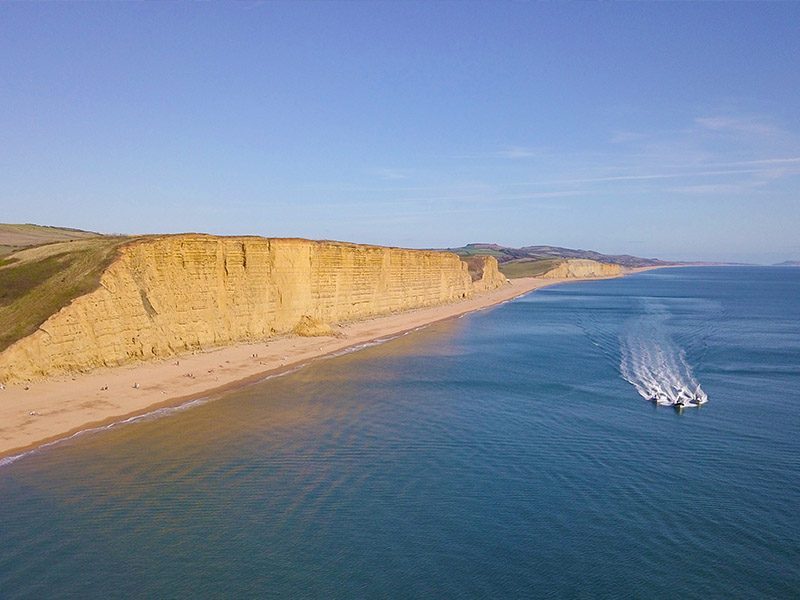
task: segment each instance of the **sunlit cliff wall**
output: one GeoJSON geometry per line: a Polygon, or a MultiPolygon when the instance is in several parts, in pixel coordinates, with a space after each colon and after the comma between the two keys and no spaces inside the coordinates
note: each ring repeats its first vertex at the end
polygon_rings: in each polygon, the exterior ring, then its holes
{"type": "Polygon", "coordinates": [[[623,272],[621,266],[617,264],[602,263],[597,261],[586,259],[570,259],[563,262],[553,269],[540,276],[541,278],[550,279],[575,278],[610,277],[620,276],[623,272]]]}
{"type": "Polygon", "coordinates": [[[102,275],[99,289],[78,298],[50,318],[34,333],[0,353],[0,382],[15,381],[163,357],[241,341],[260,340],[294,331],[305,334],[330,330],[330,325],[425,306],[448,303],[472,296],[475,292],[498,287],[506,282],[490,256],[481,267],[480,278],[473,282],[466,265],[455,254],[293,239],[228,238],[200,235],[179,235],[142,240],[123,248],[120,255],[102,275]]]}

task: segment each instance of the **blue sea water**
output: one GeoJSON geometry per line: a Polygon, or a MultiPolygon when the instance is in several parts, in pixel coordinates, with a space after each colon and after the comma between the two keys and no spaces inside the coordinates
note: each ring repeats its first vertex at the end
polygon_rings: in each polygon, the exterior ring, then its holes
{"type": "Polygon", "coordinates": [[[295,373],[234,391],[190,409],[74,438],[0,467],[0,598],[235,598],[798,598],[800,588],[800,268],[671,268],[614,280],[555,286],[495,308],[440,324],[352,354],[317,361],[295,373]],[[702,389],[709,403],[682,412],[648,402],[639,391],[649,387],[702,389]]]}

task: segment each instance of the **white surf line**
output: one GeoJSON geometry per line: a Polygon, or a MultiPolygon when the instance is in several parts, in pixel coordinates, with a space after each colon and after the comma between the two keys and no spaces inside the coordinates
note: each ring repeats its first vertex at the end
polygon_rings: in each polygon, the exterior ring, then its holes
{"type": "MultiPolygon", "coordinates": [[[[120,426],[169,416],[187,409],[204,404],[218,398],[221,394],[192,399],[175,406],[162,407],[100,426],[87,428],[77,431],[70,435],[50,441],[20,453],[0,458],[0,468],[12,464],[25,457],[30,456],[83,435],[101,432],[120,426]]],[[[284,371],[269,374],[241,387],[246,388],[277,378],[296,373],[318,360],[324,360],[354,353],[386,343],[429,327],[432,323],[418,326],[398,334],[375,339],[320,356],[294,366],[284,371]]]]}
{"type": "MultiPolygon", "coordinates": [[[[67,436],[50,441],[20,453],[0,458],[0,468],[10,465],[21,459],[41,452],[87,434],[93,434],[109,430],[113,428],[171,416],[175,414],[207,403],[219,398],[225,392],[221,391],[220,393],[191,399],[183,403],[173,406],[164,406],[139,414],[128,417],[103,425],[79,430],[67,436]]],[[[243,387],[249,387],[266,381],[295,373],[308,366],[310,361],[300,364],[284,371],[269,374],[243,387]]]]}
{"type": "Polygon", "coordinates": [[[177,406],[161,407],[145,413],[132,416],[100,426],[86,428],[75,432],[68,436],[47,442],[41,445],[11,456],[0,458],[0,468],[11,464],[22,458],[33,455],[76,438],[86,435],[104,431],[117,427],[132,424],[137,422],[165,417],[209,402],[213,397],[207,397],[195,398],[177,406]]]}

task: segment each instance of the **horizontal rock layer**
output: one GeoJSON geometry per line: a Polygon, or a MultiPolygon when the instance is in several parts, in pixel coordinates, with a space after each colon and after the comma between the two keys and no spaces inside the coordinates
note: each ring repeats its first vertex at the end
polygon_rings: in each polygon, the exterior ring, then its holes
{"type": "Polygon", "coordinates": [[[617,264],[602,263],[597,261],[586,259],[570,259],[562,262],[556,267],[540,276],[541,278],[548,279],[589,278],[598,277],[616,277],[622,275],[622,267],[617,264]]]}
{"type": "Polygon", "coordinates": [[[313,334],[329,332],[333,324],[426,306],[452,302],[472,296],[476,291],[493,289],[506,283],[493,257],[486,257],[474,282],[466,265],[455,254],[296,239],[228,238],[200,235],[177,235],[140,240],[122,248],[120,255],[103,274],[98,289],[78,298],[50,318],[33,334],[20,340],[0,354],[0,382],[10,382],[158,358],[243,341],[255,341],[290,332],[313,334]]]}

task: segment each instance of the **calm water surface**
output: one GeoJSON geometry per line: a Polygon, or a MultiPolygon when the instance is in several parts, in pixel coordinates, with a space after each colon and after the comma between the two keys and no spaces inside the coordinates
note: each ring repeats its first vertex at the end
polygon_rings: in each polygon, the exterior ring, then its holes
{"type": "Polygon", "coordinates": [[[318,361],[299,372],[239,390],[192,409],[85,435],[0,467],[0,598],[231,597],[350,598],[797,598],[800,592],[800,268],[699,268],[662,270],[611,281],[579,283],[547,289],[499,307],[423,330],[357,353],[318,361]],[[644,400],[635,386],[702,387],[710,402],[682,413],[644,400]]]}

